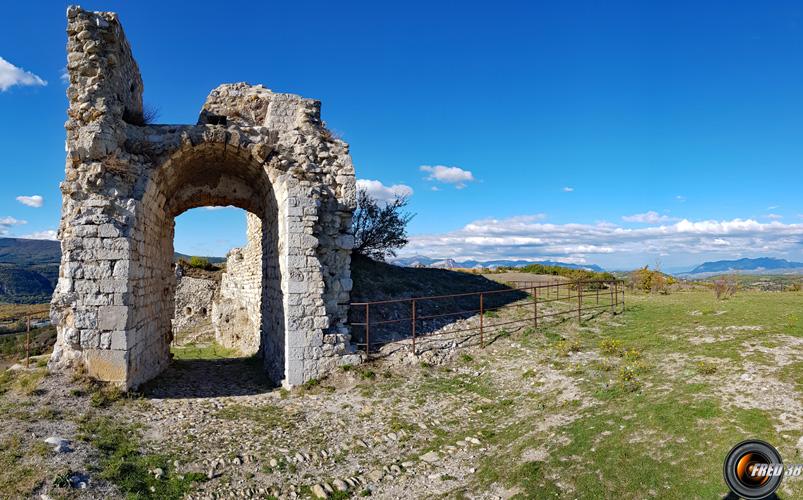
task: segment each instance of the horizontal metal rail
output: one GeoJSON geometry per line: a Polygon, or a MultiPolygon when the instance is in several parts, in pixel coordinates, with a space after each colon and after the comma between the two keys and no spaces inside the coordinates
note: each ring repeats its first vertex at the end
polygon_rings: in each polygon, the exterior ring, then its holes
{"type": "Polygon", "coordinates": [[[372,339],[372,328],[394,324],[409,324],[412,349],[416,354],[416,342],[418,338],[473,332],[479,332],[480,344],[485,345],[484,332],[489,327],[494,329],[513,324],[530,323],[537,328],[540,320],[562,316],[576,316],[579,323],[585,313],[608,309],[614,314],[624,311],[624,298],[625,288],[621,280],[582,280],[578,281],[554,281],[546,283],[531,281],[508,282],[508,288],[444,295],[402,298],[368,302],[355,302],[350,304],[352,313],[362,312],[363,320],[350,322],[352,330],[357,327],[362,328],[364,333],[363,340],[352,343],[358,347],[362,347],[369,357],[373,348],[397,342],[396,334],[392,340],[372,339]],[[448,312],[424,315],[419,314],[419,305],[425,302],[452,299],[468,299],[477,297],[480,306],[448,312]],[[466,319],[479,314],[479,324],[475,326],[466,326],[446,332],[440,331],[424,332],[418,327],[433,321],[449,318],[466,319]],[[521,309],[529,306],[533,309],[525,317],[486,325],[487,314],[508,309],[521,309]],[[371,319],[382,306],[400,306],[405,304],[409,307],[410,315],[393,319],[371,319]],[[511,302],[488,306],[486,299],[496,298],[505,293],[525,294],[524,297],[515,297],[511,302]],[[556,303],[569,306],[564,310],[546,312],[542,306],[556,303]]]}

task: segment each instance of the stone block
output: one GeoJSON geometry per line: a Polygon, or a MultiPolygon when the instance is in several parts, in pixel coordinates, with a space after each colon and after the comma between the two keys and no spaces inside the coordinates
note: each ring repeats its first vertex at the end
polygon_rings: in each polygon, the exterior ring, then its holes
{"type": "Polygon", "coordinates": [[[127,352],[122,350],[88,349],[84,351],[84,360],[86,369],[89,376],[104,381],[122,384],[126,385],[127,379],[127,369],[128,359],[127,352]]]}
{"type": "Polygon", "coordinates": [[[103,331],[118,330],[125,330],[128,324],[129,312],[129,307],[125,306],[105,306],[98,309],[98,328],[103,331]]]}

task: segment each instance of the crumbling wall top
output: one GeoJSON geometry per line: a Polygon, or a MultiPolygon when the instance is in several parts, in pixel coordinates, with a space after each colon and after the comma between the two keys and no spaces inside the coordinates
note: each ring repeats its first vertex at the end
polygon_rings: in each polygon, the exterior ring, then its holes
{"type": "Polygon", "coordinates": [[[68,41],[67,45],[68,59],[67,67],[70,79],[68,94],[70,102],[69,117],[83,123],[88,123],[104,112],[112,113],[116,117],[136,120],[137,116],[142,114],[142,102],[143,84],[139,69],[116,13],[108,12],[92,12],[86,11],[77,6],[70,6],[67,11],[68,22],[67,29],[68,41]],[[94,112],[87,115],[82,112],[89,110],[94,112]]]}

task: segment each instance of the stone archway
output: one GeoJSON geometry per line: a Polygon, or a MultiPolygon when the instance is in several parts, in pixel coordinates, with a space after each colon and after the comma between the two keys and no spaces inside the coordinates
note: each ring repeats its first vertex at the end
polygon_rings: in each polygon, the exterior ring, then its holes
{"type": "Polygon", "coordinates": [[[116,14],[92,13],[73,6],[68,11],[68,70],[70,74],[66,178],[62,184],[63,204],[59,233],[63,252],[59,282],[52,302],[52,314],[59,335],[50,366],[55,369],[82,364],[91,376],[131,388],[161,373],[169,361],[174,277],[172,271],[174,217],[191,208],[210,205],[235,205],[255,215],[249,231],[261,252],[259,282],[251,284],[251,295],[258,294],[259,349],[270,377],[291,386],[322,375],[338,364],[358,362],[345,326],[350,288],[351,215],[355,205],[355,179],[347,144],[332,137],[320,120],[320,102],[243,83],[222,85],[209,94],[196,125],[147,125],[142,118],[142,80],[116,14]]]}

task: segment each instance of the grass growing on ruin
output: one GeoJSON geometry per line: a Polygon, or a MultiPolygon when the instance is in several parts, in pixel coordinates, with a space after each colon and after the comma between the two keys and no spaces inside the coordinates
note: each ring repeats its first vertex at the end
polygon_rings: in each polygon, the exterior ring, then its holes
{"type": "Polygon", "coordinates": [[[171,352],[175,360],[221,359],[241,357],[237,350],[224,347],[214,342],[206,344],[190,344],[182,346],[171,346],[171,352]]]}

